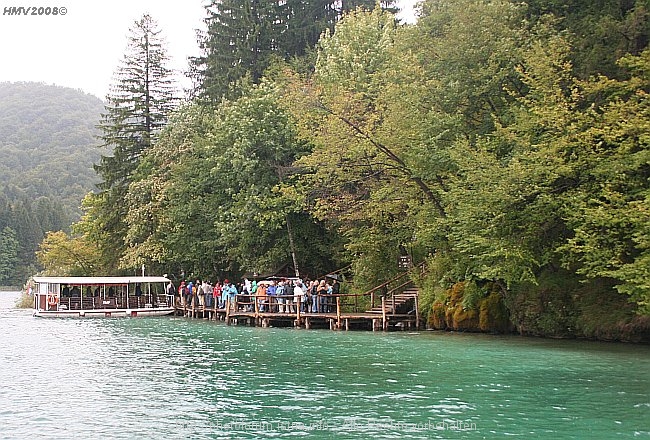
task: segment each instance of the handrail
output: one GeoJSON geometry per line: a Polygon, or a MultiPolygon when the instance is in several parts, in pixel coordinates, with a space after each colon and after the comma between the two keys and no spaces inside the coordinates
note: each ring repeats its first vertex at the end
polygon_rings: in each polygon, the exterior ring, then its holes
{"type": "MultiPolygon", "coordinates": [[[[394,282],[406,276],[410,276],[413,270],[417,268],[423,269],[426,264],[426,260],[420,263],[409,270],[404,272],[364,293],[363,295],[370,295],[371,301],[371,307],[374,308],[375,306],[375,295],[374,295],[377,290],[381,289],[394,282]]],[[[409,279],[406,283],[404,283],[396,288],[391,289],[387,294],[392,293],[397,289],[405,286],[413,281],[409,279]]]]}
{"type": "Polygon", "coordinates": [[[408,280],[408,281],[403,283],[387,292],[386,296],[394,295],[396,292],[412,283],[413,282],[412,280],[408,280]]]}
{"type": "Polygon", "coordinates": [[[351,267],[352,265],[353,264],[348,264],[348,265],[341,268],[335,270],[324,275],[320,277],[315,278],[317,279],[321,279],[326,278],[331,275],[334,275],[342,273],[345,270],[351,267]]]}
{"type": "MultiPolygon", "coordinates": [[[[233,305],[236,309],[242,306],[252,306],[248,312],[264,313],[270,308],[277,308],[281,307],[284,311],[279,313],[290,313],[284,308],[290,305],[294,308],[298,305],[302,305],[305,301],[302,295],[299,302],[294,301],[295,295],[291,294],[275,295],[244,294],[240,293],[235,295],[235,300],[233,305]],[[274,302],[278,299],[291,299],[290,304],[274,302]],[[267,306],[265,312],[260,311],[259,306],[262,305],[267,306]],[[263,301],[261,304],[259,300],[263,301]]],[[[338,293],[340,294],[322,294],[317,296],[333,300],[326,305],[333,307],[338,299],[340,308],[347,305],[354,306],[355,312],[359,311],[358,303],[356,299],[366,295],[360,294],[338,293]],[[342,302],[340,299],[355,298],[354,304],[342,302]]],[[[205,307],[205,309],[222,310],[218,308],[213,303],[212,307],[205,307]]],[[[311,313],[310,311],[306,312],[301,311],[301,313],[311,313]]],[[[326,312],[317,312],[320,313],[328,313],[326,312]]]]}
{"type": "Polygon", "coordinates": [[[383,288],[389,284],[402,278],[407,275],[408,275],[408,272],[404,272],[397,276],[373,288],[363,293],[362,296],[367,296],[383,288]]]}
{"type": "MultiPolygon", "coordinates": [[[[412,270],[408,270],[381,284],[363,293],[364,296],[369,295],[374,292],[386,286],[391,283],[411,274],[412,270]]],[[[417,265],[412,268],[420,268],[425,266],[426,265],[426,261],[424,261],[417,265]]]]}

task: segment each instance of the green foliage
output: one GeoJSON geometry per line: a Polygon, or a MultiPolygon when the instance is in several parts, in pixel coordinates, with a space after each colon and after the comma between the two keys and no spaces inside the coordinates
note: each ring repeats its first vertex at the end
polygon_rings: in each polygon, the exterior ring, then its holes
{"type": "Polygon", "coordinates": [[[648,15],[650,11],[650,5],[647,0],[632,0],[628,1],[610,0],[583,1],[579,0],[558,1],[554,0],[525,0],[528,7],[528,19],[535,21],[547,14],[552,14],[563,19],[555,21],[556,28],[570,33],[574,49],[570,55],[576,74],[583,79],[599,74],[621,79],[626,76],[626,72],[617,65],[617,60],[626,54],[639,55],[647,45],[650,38],[650,22],[648,15]]]}
{"type": "MultiPolygon", "coordinates": [[[[569,46],[560,38],[553,38],[546,43],[531,45],[522,64],[521,80],[530,91],[512,109],[512,124],[498,126],[492,135],[478,139],[477,144],[459,143],[455,157],[462,170],[450,193],[456,204],[450,234],[455,250],[462,252],[471,263],[469,268],[473,276],[486,279],[503,279],[511,286],[517,283],[532,281],[540,269],[558,263],[561,258],[580,273],[592,277],[619,278],[618,290],[631,295],[641,308],[645,307],[648,298],[644,231],[647,220],[643,206],[647,184],[647,82],[642,73],[623,82],[603,78],[581,81],[573,77],[567,57],[569,46]]],[[[645,56],[626,59],[633,72],[647,72],[645,56]]]]}
{"type": "Polygon", "coordinates": [[[303,137],[315,145],[314,150],[297,163],[304,169],[298,189],[317,217],[335,226],[347,242],[346,249],[349,255],[355,255],[355,282],[360,290],[387,278],[395,272],[399,246],[411,244],[413,239],[412,222],[416,221],[423,198],[435,199],[427,207],[435,205],[436,194],[418,173],[416,158],[407,159],[402,156],[405,138],[403,131],[395,130],[397,125],[406,123],[408,129],[413,128],[401,109],[392,110],[387,94],[397,93],[395,87],[404,77],[393,78],[391,74],[409,63],[409,59],[393,59],[399,52],[396,43],[400,35],[393,16],[377,8],[369,12],[358,11],[348,15],[337,24],[334,34],[325,34],[319,43],[318,58],[314,78],[307,81],[294,77],[287,91],[287,101],[303,137]]]}
{"type": "MultiPolygon", "coordinates": [[[[419,304],[420,312],[425,320],[427,320],[429,313],[442,310],[442,317],[444,317],[444,310],[442,306],[447,302],[448,296],[447,291],[454,281],[448,275],[453,272],[453,262],[451,261],[449,253],[437,253],[426,260],[426,269],[418,278],[414,280],[419,289],[419,304]]],[[[433,328],[444,328],[444,326],[434,324],[433,328]]]]}
{"type": "MultiPolygon", "coordinates": [[[[168,123],[163,110],[159,125],[134,137],[123,136],[125,128],[146,128],[125,103],[139,94],[132,89],[109,100],[103,140],[117,148],[102,163],[103,191],[85,199],[86,215],[73,229],[83,244],[94,244],[100,253],[92,266],[128,269],[143,264],[168,273],[187,271],[209,276],[267,272],[296,259],[302,274],[318,275],[349,262],[355,275],[351,291],[365,291],[397,274],[396,258],[407,250],[417,263],[427,254],[429,272],[415,279],[423,293],[419,306],[434,327],[476,331],[519,331],[526,334],[634,339],[634,333],[647,331],[648,322],[633,313],[650,314],[649,194],[648,105],[650,61],[647,2],[529,0],[523,3],[501,0],[424,0],[418,25],[402,26],[382,7],[340,13],[366,1],[248,2],[229,0],[209,4],[208,32],[201,40],[203,55],[194,61],[198,100],[178,110],[168,123]],[[617,307],[606,319],[601,310],[617,307]]],[[[18,236],[35,237],[42,231],[32,219],[24,225],[5,222],[18,236]]],[[[76,238],[62,237],[51,250],[61,250],[76,238]]],[[[32,212],[17,205],[11,208],[29,219],[32,212]]]]}
{"type": "Polygon", "coordinates": [[[52,203],[49,198],[39,198],[35,200],[21,199],[12,202],[0,194],[0,231],[4,231],[3,236],[5,241],[0,248],[2,255],[4,270],[2,279],[4,283],[16,285],[20,284],[31,274],[36,270],[36,261],[34,253],[43,237],[47,231],[67,227],[60,205],[52,203]]]}
{"type": "Polygon", "coordinates": [[[479,308],[479,304],[481,300],[487,296],[487,290],[478,286],[478,284],[474,281],[469,281],[465,283],[462,302],[461,303],[462,307],[467,310],[469,309],[474,310],[479,308]]]}
{"type": "Polygon", "coordinates": [[[34,306],[34,296],[32,295],[27,294],[26,292],[22,292],[20,296],[17,299],[15,305],[16,308],[28,309],[32,309],[34,306]]]}
{"type": "Polygon", "coordinates": [[[100,264],[100,255],[96,246],[92,243],[84,236],[71,237],[61,231],[48,233],[41,243],[38,251],[36,252],[39,262],[43,268],[42,274],[53,276],[88,276],[101,275],[100,264]]]}
{"type": "Polygon", "coordinates": [[[80,203],[85,193],[93,189],[97,180],[91,165],[100,155],[95,137],[97,133],[96,126],[102,106],[101,100],[78,90],[36,83],[0,83],[0,231],[13,230],[13,240],[4,233],[0,249],[0,283],[22,284],[27,277],[38,270],[35,252],[47,231],[68,230],[70,222],[81,216],[80,203]]]}
{"type": "Polygon", "coordinates": [[[650,50],[646,50],[638,57],[625,57],[621,63],[630,69],[632,76],[629,80],[619,82],[604,79],[584,84],[585,93],[609,97],[597,110],[589,113],[584,130],[580,133],[584,148],[584,159],[579,161],[582,179],[585,183],[571,192],[568,201],[573,206],[568,215],[569,222],[575,234],[562,249],[569,253],[569,263],[578,264],[578,272],[591,277],[606,277],[618,280],[617,289],[622,293],[626,293],[646,312],[650,312],[650,287],[648,267],[650,260],[650,234],[649,225],[650,191],[647,180],[650,175],[650,100],[647,92],[650,88],[650,50]]]}
{"type": "Polygon", "coordinates": [[[12,202],[23,199],[49,198],[64,217],[64,227],[81,215],[80,202],[84,195],[98,182],[91,165],[99,158],[101,151],[98,147],[96,126],[103,107],[102,101],[98,98],[75,89],[28,82],[13,83],[3,82],[0,86],[0,191],[12,202]]]}
{"type": "MultiPolygon", "coordinates": [[[[343,13],[362,7],[373,8],[377,2],[373,0],[289,0],[281,2],[266,0],[251,2],[247,0],[213,0],[205,6],[207,14],[207,32],[199,37],[199,45],[203,52],[201,56],[191,59],[191,74],[198,88],[193,92],[203,100],[217,106],[223,98],[235,99],[241,96],[245,84],[259,84],[266,69],[277,59],[287,61],[297,58],[308,57],[323,31],[331,30],[343,13]]],[[[394,0],[384,0],[380,3],[385,7],[390,8],[394,0]]]]}
{"type": "Polygon", "coordinates": [[[579,287],[578,278],[563,271],[544,270],[537,278],[536,283],[519,283],[508,290],[506,297],[506,304],[511,315],[513,323],[521,334],[541,336],[568,337],[576,334],[576,321],[578,314],[573,297],[574,293],[579,287]]]}
{"type": "Polygon", "coordinates": [[[331,270],[333,255],[331,251],[332,239],[322,226],[301,210],[301,206],[276,189],[282,180],[292,180],[292,162],[306,151],[307,145],[297,139],[286,113],[278,104],[275,89],[264,84],[252,89],[236,101],[225,101],[213,112],[198,106],[189,106],[182,109],[174,116],[153,149],[147,154],[138,171],[139,179],[132,184],[127,198],[129,207],[127,240],[129,245],[124,264],[143,262],[147,259],[204,274],[226,276],[244,271],[262,273],[272,271],[291,260],[287,223],[290,219],[295,249],[304,273],[321,274],[331,270]]]}
{"type": "Polygon", "coordinates": [[[6,226],[0,233],[0,285],[6,285],[11,279],[13,272],[15,271],[18,260],[18,253],[19,243],[16,237],[16,232],[10,227],[6,226]]]}
{"type": "Polygon", "coordinates": [[[435,329],[448,329],[466,331],[477,331],[501,333],[509,333],[512,329],[509,312],[503,300],[501,287],[495,283],[484,283],[480,286],[474,282],[460,282],[454,284],[439,294],[433,303],[429,305],[426,316],[429,327],[435,329]]]}

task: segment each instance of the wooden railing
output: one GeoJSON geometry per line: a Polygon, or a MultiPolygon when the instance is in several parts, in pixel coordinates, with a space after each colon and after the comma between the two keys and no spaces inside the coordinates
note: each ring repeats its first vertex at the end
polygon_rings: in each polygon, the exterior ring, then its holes
{"type": "Polygon", "coordinates": [[[378,291],[384,291],[384,294],[380,295],[382,297],[393,297],[396,293],[400,293],[413,282],[410,278],[396,285],[395,283],[402,280],[406,277],[410,277],[414,269],[423,271],[427,262],[422,262],[409,271],[404,272],[381,284],[363,293],[361,296],[370,296],[371,300],[370,308],[376,308],[376,295],[378,291]]]}
{"type": "MultiPolygon", "coordinates": [[[[209,307],[203,304],[199,305],[196,297],[188,304],[184,302],[180,309],[187,311],[188,316],[194,317],[201,313],[205,319],[205,313],[221,314],[227,323],[231,323],[231,318],[251,317],[266,319],[279,319],[283,316],[290,319],[295,319],[295,323],[300,323],[302,319],[314,318],[319,316],[337,323],[335,328],[340,328],[342,322],[351,319],[363,319],[381,322],[384,329],[387,329],[389,317],[403,321],[409,313],[397,313],[395,302],[391,308],[387,298],[382,297],[382,308],[374,313],[363,310],[360,306],[353,309],[344,309],[351,304],[350,298],[356,299],[365,295],[361,294],[343,294],[317,295],[316,299],[324,298],[323,307],[314,312],[312,307],[305,308],[302,296],[297,302],[294,295],[262,295],[236,294],[232,302],[229,297],[221,308],[215,301],[209,307]]],[[[419,315],[417,312],[412,318],[416,328],[420,328],[419,315]]],[[[414,301],[417,306],[417,294],[413,294],[414,301]]]]}

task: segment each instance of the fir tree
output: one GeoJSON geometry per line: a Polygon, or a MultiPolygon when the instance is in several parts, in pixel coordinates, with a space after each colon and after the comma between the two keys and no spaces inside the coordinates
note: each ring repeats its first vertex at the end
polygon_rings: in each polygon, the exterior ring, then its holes
{"type": "Polygon", "coordinates": [[[97,236],[101,236],[100,246],[108,270],[113,270],[124,248],[125,225],[124,220],[127,210],[124,199],[142,154],[155,142],[158,133],[165,124],[175,104],[172,71],[165,66],[168,59],[157,23],[146,13],[130,30],[127,49],[121,64],[114,75],[115,81],[111,88],[99,128],[101,132],[100,138],[106,146],[112,149],[113,156],[103,156],[95,169],[103,180],[99,186],[101,193],[95,196],[93,215],[91,220],[97,236]]]}
{"type": "MultiPolygon", "coordinates": [[[[213,0],[206,8],[208,16],[205,20],[208,32],[199,37],[199,46],[203,52],[202,56],[190,59],[190,75],[195,83],[195,93],[208,102],[219,103],[222,98],[236,99],[241,89],[236,83],[246,78],[253,83],[257,84],[274,57],[286,60],[303,56],[314,47],[323,31],[327,29],[333,30],[335,23],[346,12],[359,8],[373,9],[377,3],[373,0],[351,0],[343,1],[321,0],[289,0],[282,2],[275,0],[213,0]]],[[[394,0],[382,0],[381,7],[390,8],[394,4],[394,0]]]]}

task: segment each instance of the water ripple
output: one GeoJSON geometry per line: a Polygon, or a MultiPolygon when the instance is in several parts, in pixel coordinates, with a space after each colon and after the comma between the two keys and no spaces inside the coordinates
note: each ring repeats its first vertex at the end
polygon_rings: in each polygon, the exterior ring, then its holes
{"type": "Polygon", "coordinates": [[[0,389],[0,439],[69,438],[134,439],[147,438],[274,438],[295,437],[328,438],[478,438],[493,437],[580,438],[584,432],[598,433],[604,438],[647,435],[650,403],[650,349],[639,347],[459,335],[308,331],[227,326],[211,322],[178,318],[139,319],[53,320],[32,318],[28,311],[16,310],[0,301],[0,367],[6,376],[0,389]]]}

